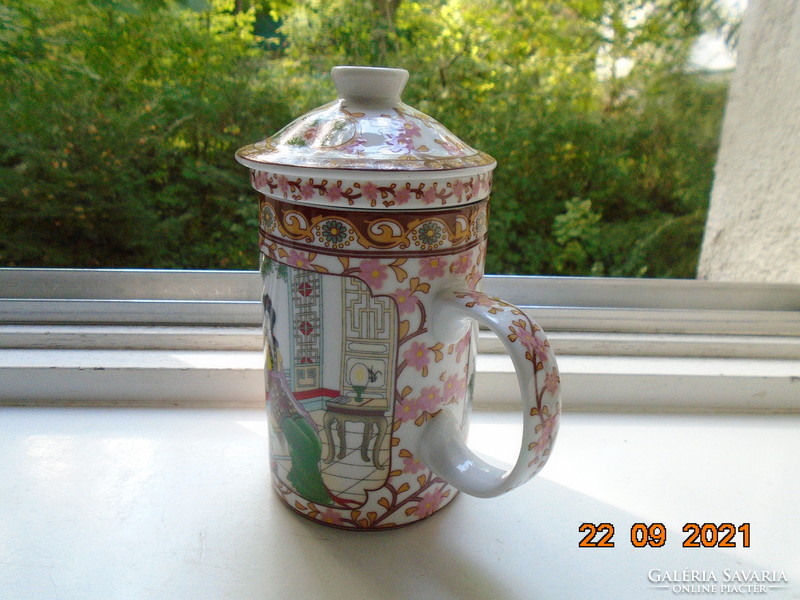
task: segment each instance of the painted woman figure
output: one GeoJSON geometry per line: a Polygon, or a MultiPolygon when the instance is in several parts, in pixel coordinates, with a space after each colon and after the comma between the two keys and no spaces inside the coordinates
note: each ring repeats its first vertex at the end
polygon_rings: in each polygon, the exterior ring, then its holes
{"type": "Polygon", "coordinates": [[[282,432],[289,450],[291,465],[287,478],[299,495],[324,505],[347,504],[346,500],[341,499],[332,494],[323,481],[319,465],[322,451],[320,438],[317,427],[310,415],[294,397],[283,367],[283,362],[276,338],[273,332],[276,320],[276,315],[269,296],[264,293],[263,300],[265,315],[265,334],[270,342],[267,346],[266,366],[267,370],[267,407],[268,415],[276,430],[282,432]]]}

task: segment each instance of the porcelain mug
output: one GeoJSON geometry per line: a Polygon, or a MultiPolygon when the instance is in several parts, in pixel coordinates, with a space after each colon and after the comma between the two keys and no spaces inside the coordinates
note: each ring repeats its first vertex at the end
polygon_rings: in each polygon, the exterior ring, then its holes
{"type": "MultiPolygon", "coordinates": [[[[274,485],[281,499],[293,510],[317,522],[349,529],[371,530],[407,525],[429,516],[452,501],[459,490],[480,497],[496,496],[529,480],[542,468],[553,446],[560,414],[559,377],[556,361],[544,332],[522,309],[480,292],[487,246],[487,218],[493,164],[472,155],[457,163],[458,168],[394,169],[368,153],[371,134],[378,130],[386,147],[404,131],[431,130],[439,142],[448,132],[428,117],[399,102],[399,93],[376,96],[375,70],[345,67],[338,75],[365,79],[366,98],[337,80],[341,99],[322,108],[336,118],[315,113],[290,125],[267,143],[242,149],[236,157],[251,169],[251,183],[260,193],[260,239],[270,456],[274,485]],[[477,323],[491,329],[505,345],[515,367],[522,399],[523,438],[516,464],[508,473],[480,459],[465,444],[474,389],[477,323]],[[291,140],[310,139],[317,149],[339,151],[355,138],[365,150],[347,154],[348,164],[327,153],[320,164],[304,165],[302,150],[291,155],[294,164],[282,164],[272,154],[281,143],[294,153],[291,140]],[[328,127],[322,142],[303,132],[328,127]],[[355,121],[355,126],[331,141],[330,132],[345,129],[355,121]],[[380,118],[400,114],[399,126],[380,118]]],[[[430,156],[431,141],[415,145],[428,165],[447,165],[448,156],[430,156]]],[[[396,76],[397,69],[378,69],[396,76]]]]}

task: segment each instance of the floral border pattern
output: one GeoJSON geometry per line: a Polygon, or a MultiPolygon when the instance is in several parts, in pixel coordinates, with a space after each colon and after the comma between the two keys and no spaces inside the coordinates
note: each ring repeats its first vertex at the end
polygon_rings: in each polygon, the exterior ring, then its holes
{"type": "Polygon", "coordinates": [[[330,252],[353,254],[365,251],[373,252],[377,250],[407,253],[453,253],[479,243],[487,236],[488,199],[459,208],[435,211],[378,212],[374,211],[333,211],[310,205],[301,206],[262,195],[260,211],[260,231],[263,239],[275,243],[311,245],[330,252]]]}
{"type": "Polygon", "coordinates": [[[492,172],[466,177],[448,177],[444,174],[437,174],[436,179],[401,183],[395,182],[387,183],[375,182],[361,174],[352,179],[335,179],[323,176],[301,177],[291,177],[270,171],[251,169],[250,174],[252,187],[263,194],[301,203],[319,203],[327,205],[363,205],[371,207],[381,205],[387,208],[404,206],[413,200],[429,207],[469,203],[487,197],[491,191],[492,172]]]}

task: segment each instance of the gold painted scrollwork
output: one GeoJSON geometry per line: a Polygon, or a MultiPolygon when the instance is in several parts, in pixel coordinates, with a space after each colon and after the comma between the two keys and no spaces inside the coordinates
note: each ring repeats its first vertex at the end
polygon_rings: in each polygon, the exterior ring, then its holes
{"type": "Polygon", "coordinates": [[[311,231],[312,227],[302,212],[295,210],[284,211],[278,223],[279,229],[288,237],[296,240],[301,239],[305,239],[310,242],[314,240],[314,236],[311,231]]]}
{"type": "Polygon", "coordinates": [[[369,235],[366,239],[364,236],[359,236],[359,240],[363,246],[367,248],[371,247],[390,248],[396,247],[403,249],[410,247],[409,236],[409,230],[396,220],[388,218],[383,218],[369,223],[367,230],[369,235]]]}
{"type": "Polygon", "coordinates": [[[433,214],[422,211],[399,212],[395,215],[390,215],[364,211],[343,212],[316,207],[302,206],[270,198],[264,196],[261,211],[261,228],[263,233],[273,238],[307,243],[326,248],[354,250],[395,250],[428,251],[455,248],[484,237],[486,233],[486,201],[452,210],[443,210],[433,214]]]}

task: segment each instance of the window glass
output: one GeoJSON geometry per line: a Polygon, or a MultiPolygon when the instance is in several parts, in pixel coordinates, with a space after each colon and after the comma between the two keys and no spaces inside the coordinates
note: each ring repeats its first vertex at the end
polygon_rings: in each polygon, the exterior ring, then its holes
{"type": "Polygon", "coordinates": [[[487,271],[499,273],[671,277],[694,277],[711,186],[723,109],[733,64],[729,52],[743,2],[699,0],[517,0],[294,0],[7,0],[0,9],[0,122],[0,266],[255,269],[257,210],[246,172],[232,159],[236,148],[269,135],[298,115],[334,97],[327,71],[336,64],[369,64],[405,67],[412,75],[403,100],[437,118],[467,142],[497,158],[487,271]]]}

